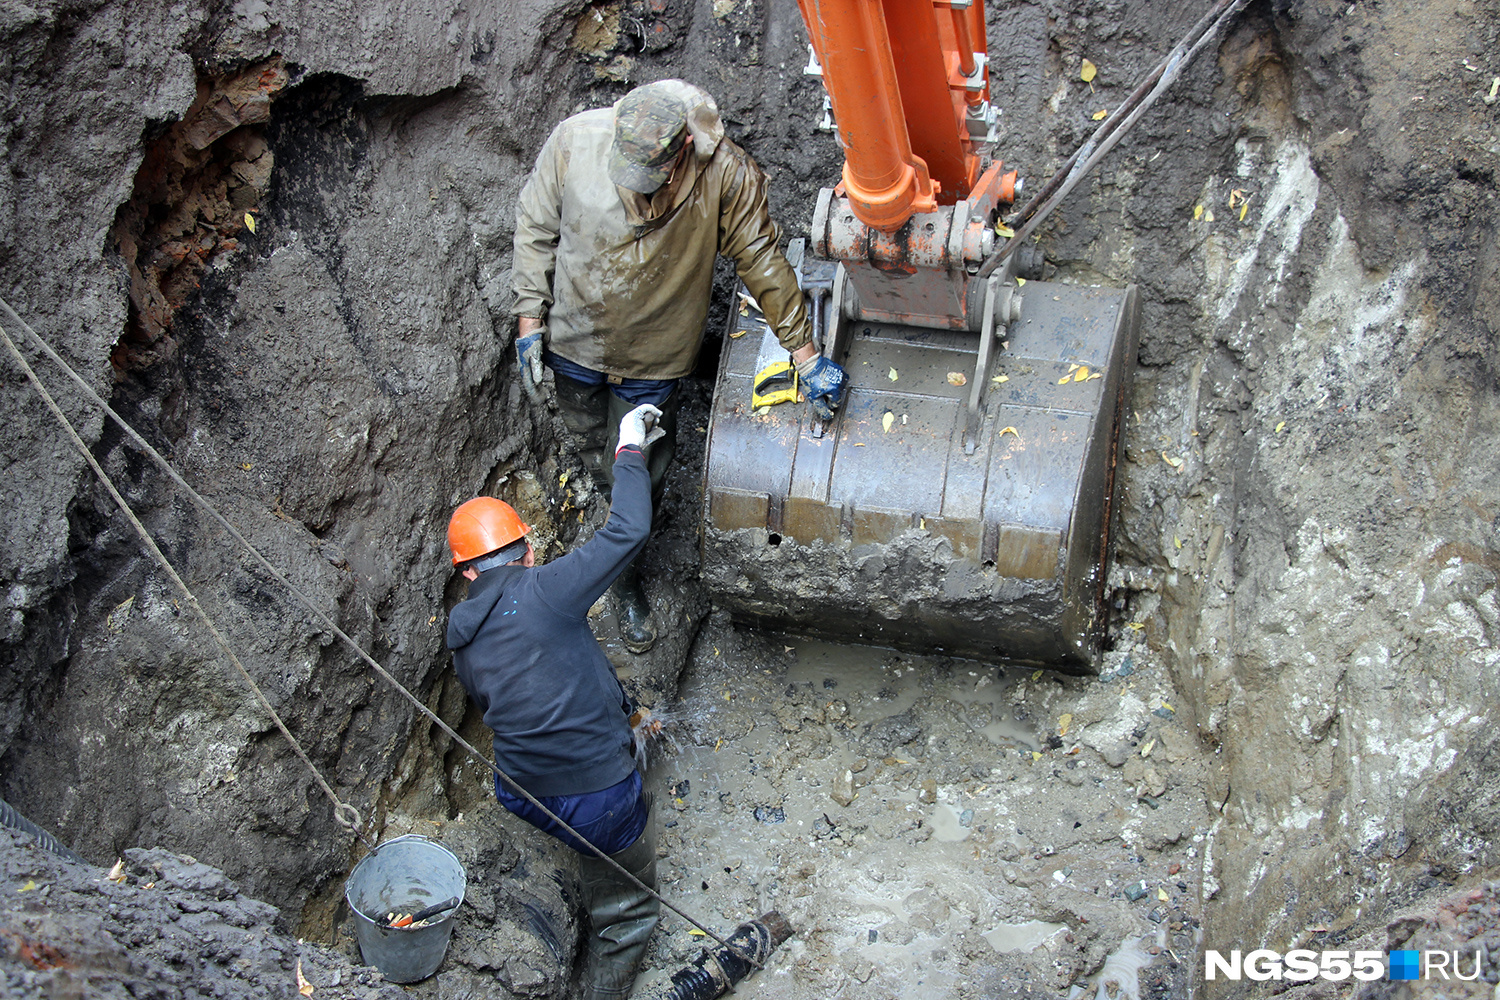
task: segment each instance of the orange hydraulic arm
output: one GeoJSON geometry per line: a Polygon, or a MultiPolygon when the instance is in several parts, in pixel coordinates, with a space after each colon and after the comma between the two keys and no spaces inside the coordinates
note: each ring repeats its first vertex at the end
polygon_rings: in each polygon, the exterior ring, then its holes
{"type": "Polygon", "coordinates": [[[842,185],[854,214],[870,228],[893,233],[915,214],[928,212],[966,197],[979,181],[980,157],[976,149],[975,122],[989,96],[982,0],[798,0],[818,60],[846,154],[842,185]]]}

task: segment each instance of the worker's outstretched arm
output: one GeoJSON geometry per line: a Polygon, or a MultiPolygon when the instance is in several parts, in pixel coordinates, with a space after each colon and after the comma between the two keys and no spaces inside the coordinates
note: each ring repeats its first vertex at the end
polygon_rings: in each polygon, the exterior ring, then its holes
{"type": "Polygon", "coordinates": [[[566,168],[562,154],[560,130],[555,128],[538,155],[536,163],[519,196],[516,212],[516,228],[513,246],[512,282],[515,298],[511,311],[514,316],[544,320],[553,301],[552,285],[559,237],[563,182],[566,168]]]}
{"type": "Polygon", "coordinates": [[[716,156],[727,158],[732,173],[720,202],[719,227],[719,251],[736,262],[737,273],[757,302],[783,347],[794,353],[811,344],[812,330],[795,273],[778,246],[779,232],[769,213],[765,176],[756,163],[738,146],[726,139],[720,143],[716,156]]]}
{"type": "Polygon", "coordinates": [[[616,454],[613,469],[615,479],[609,516],[604,526],[581,547],[558,560],[537,568],[541,593],[546,594],[547,603],[561,614],[582,618],[628,564],[640,553],[649,535],[652,517],[650,478],[642,449],[662,434],[654,426],[662,411],[646,403],[626,414],[620,425],[620,447],[616,454]]]}

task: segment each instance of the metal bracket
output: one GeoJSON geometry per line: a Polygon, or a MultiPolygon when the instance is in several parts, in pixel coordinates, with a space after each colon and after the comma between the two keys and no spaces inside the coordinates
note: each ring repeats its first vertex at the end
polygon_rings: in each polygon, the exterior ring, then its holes
{"type": "Polygon", "coordinates": [[[1019,318],[1022,301],[1016,287],[1001,282],[1009,278],[1003,272],[989,276],[985,285],[982,326],[977,361],[971,385],[965,423],[964,442],[965,455],[972,455],[976,449],[979,429],[983,419],[983,396],[988,386],[992,362],[996,349],[1009,325],[1019,318]]]}

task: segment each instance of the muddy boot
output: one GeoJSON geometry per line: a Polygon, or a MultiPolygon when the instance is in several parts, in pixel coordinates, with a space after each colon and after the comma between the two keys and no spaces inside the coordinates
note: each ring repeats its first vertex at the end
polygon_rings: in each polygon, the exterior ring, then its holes
{"type": "Polygon", "coordinates": [[[631,653],[642,654],[651,649],[657,634],[651,610],[640,582],[636,564],[632,563],[623,570],[610,589],[614,599],[621,641],[631,653]]]}
{"type": "MultiPolygon", "coordinates": [[[[580,863],[584,899],[590,923],[587,955],[581,979],[583,1000],[621,1000],[629,996],[650,937],[659,920],[660,902],[597,857],[582,857],[580,863]]],[[[656,885],[656,818],[654,808],[649,811],[646,827],[640,836],[629,848],[610,856],[644,884],[654,889],[656,885]]]]}

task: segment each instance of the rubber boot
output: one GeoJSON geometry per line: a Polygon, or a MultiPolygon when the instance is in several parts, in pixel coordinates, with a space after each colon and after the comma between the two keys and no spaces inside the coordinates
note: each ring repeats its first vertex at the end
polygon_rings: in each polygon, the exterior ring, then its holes
{"type": "Polygon", "coordinates": [[[656,627],[650,607],[640,582],[636,563],[632,562],[620,574],[610,588],[614,601],[621,640],[628,650],[636,654],[642,654],[651,649],[657,637],[656,627]]]}
{"type": "MultiPolygon", "coordinates": [[[[630,995],[650,937],[659,921],[660,901],[623,877],[618,871],[597,857],[583,856],[580,861],[583,895],[590,923],[587,954],[581,980],[583,1000],[622,1000],[630,995]]],[[[643,832],[631,846],[610,857],[652,890],[656,887],[656,816],[653,802],[643,832]]]]}

